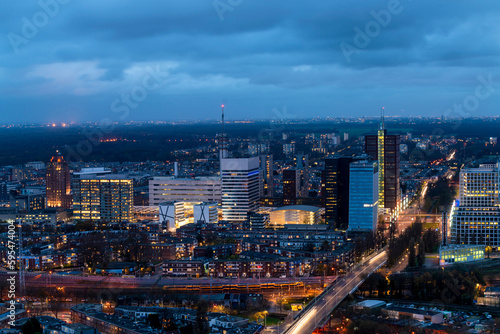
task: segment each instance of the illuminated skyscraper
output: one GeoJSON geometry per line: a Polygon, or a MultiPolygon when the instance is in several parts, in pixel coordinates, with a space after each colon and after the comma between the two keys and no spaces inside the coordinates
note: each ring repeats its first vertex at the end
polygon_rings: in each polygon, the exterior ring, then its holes
{"type": "Polygon", "coordinates": [[[133,180],[123,176],[124,175],[109,174],[103,169],[94,168],[92,169],[84,169],[79,173],[74,173],[73,183],[73,213],[75,221],[83,221],[87,220],[96,221],[119,222],[133,221],[133,180]]]}
{"type": "Polygon", "coordinates": [[[259,155],[260,162],[261,178],[262,178],[261,187],[261,197],[274,197],[274,172],[273,157],[272,153],[267,155],[259,155]]]}
{"type": "Polygon", "coordinates": [[[221,160],[221,181],[222,203],[223,219],[227,221],[242,222],[247,220],[247,214],[251,211],[256,211],[259,207],[260,181],[259,160],[258,156],[250,158],[234,158],[221,160]]]}
{"type": "Polygon", "coordinates": [[[70,208],[72,203],[71,190],[71,181],[69,168],[68,164],[60,154],[52,157],[47,167],[46,176],[46,191],[47,205],[48,207],[68,209],[70,208]]]}
{"type": "Polygon", "coordinates": [[[379,183],[378,189],[379,193],[379,199],[378,204],[380,208],[392,209],[396,208],[400,199],[400,187],[399,183],[400,175],[400,135],[388,135],[384,125],[383,117],[377,135],[365,135],[365,152],[374,159],[378,161],[379,177],[378,175],[379,183]]]}
{"type": "Polygon", "coordinates": [[[349,204],[349,224],[348,229],[351,231],[375,231],[377,226],[378,210],[378,172],[377,161],[355,161],[350,164],[349,204]]]}

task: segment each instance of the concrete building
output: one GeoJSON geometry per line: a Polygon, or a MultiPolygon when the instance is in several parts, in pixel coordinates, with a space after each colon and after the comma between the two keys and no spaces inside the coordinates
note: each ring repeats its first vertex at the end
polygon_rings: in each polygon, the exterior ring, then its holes
{"type": "Polygon", "coordinates": [[[72,182],[73,196],[73,210],[74,220],[79,221],[91,220],[92,221],[107,221],[111,223],[133,221],[133,180],[123,175],[111,174],[103,169],[85,169],[78,173],[74,173],[74,177],[72,182]]]}
{"type": "Polygon", "coordinates": [[[441,266],[457,263],[471,262],[480,260],[484,260],[485,256],[485,245],[451,245],[441,246],[439,250],[439,262],[441,266]]]}
{"type": "Polygon", "coordinates": [[[400,135],[389,135],[384,126],[383,117],[377,134],[365,136],[365,153],[372,157],[373,159],[378,160],[379,176],[379,200],[378,202],[379,208],[396,209],[400,200],[400,186],[399,182],[400,178],[400,135]]]}
{"type": "Polygon", "coordinates": [[[348,230],[353,231],[375,231],[377,227],[378,213],[378,169],[377,162],[364,160],[350,163],[349,205],[349,221],[348,230]]]}
{"type": "Polygon", "coordinates": [[[498,226],[500,219],[499,182],[498,164],[490,165],[481,165],[477,168],[463,168],[460,173],[459,199],[455,201],[451,211],[450,220],[451,242],[455,244],[476,245],[484,245],[496,248],[500,247],[500,235],[498,226]]]}
{"type": "Polygon", "coordinates": [[[277,209],[270,212],[270,225],[272,226],[292,224],[309,224],[307,225],[319,224],[321,221],[321,209],[317,207],[312,206],[298,205],[293,205],[291,206],[285,206],[277,209]]]}
{"type": "Polygon", "coordinates": [[[71,181],[69,168],[68,164],[60,154],[52,157],[46,171],[46,187],[47,207],[51,207],[68,209],[72,206],[71,185],[71,181]]]}
{"type": "Polygon", "coordinates": [[[169,231],[175,231],[175,229],[181,226],[185,219],[184,207],[184,203],[180,201],[172,201],[168,202],[163,202],[159,204],[159,216],[160,222],[162,226],[169,231]]]}
{"type": "Polygon", "coordinates": [[[393,306],[389,306],[382,309],[382,315],[395,319],[413,319],[419,321],[428,321],[434,324],[439,324],[443,323],[444,319],[442,312],[426,310],[422,310],[413,308],[399,307],[393,306]]]}
{"type": "Polygon", "coordinates": [[[248,212],[257,210],[259,206],[260,195],[259,160],[258,156],[250,158],[234,158],[221,160],[221,184],[223,220],[234,222],[241,222],[246,221],[248,212]]]}
{"type": "Polygon", "coordinates": [[[300,190],[301,190],[300,186],[301,180],[301,171],[296,168],[289,168],[283,170],[283,205],[287,206],[290,205],[297,205],[297,200],[301,195],[300,190]]]}
{"type": "Polygon", "coordinates": [[[261,184],[261,197],[265,197],[269,198],[274,197],[274,163],[272,154],[265,155],[259,155],[261,176],[262,181],[261,184]]]}
{"type": "Polygon", "coordinates": [[[325,159],[325,168],[322,174],[322,201],[325,208],[325,218],[326,222],[332,229],[346,231],[349,225],[349,189],[350,167],[350,163],[355,160],[351,157],[335,157],[325,159]]]}
{"type": "Polygon", "coordinates": [[[194,222],[203,221],[207,223],[217,223],[218,219],[218,203],[216,202],[202,202],[204,203],[194,205],[193,212],[194,210],[194,222]]]}
{"type": "Polygon", "coordinates": [[[172,201],[195,202],[214,202],[221,203],[221,181],[219,177],[197,177],[192,179],[188,178],[178,178],[171,176],[173,177],[155,177],[149,181],[149,204],[155,206],[162,202],[172,201]]]}

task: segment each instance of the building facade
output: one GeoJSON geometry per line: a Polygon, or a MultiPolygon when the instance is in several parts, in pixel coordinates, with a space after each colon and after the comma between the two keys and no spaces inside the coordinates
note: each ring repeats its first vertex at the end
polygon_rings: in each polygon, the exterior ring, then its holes
{"type": "Polygon", "coordinates": [[[349,204],[349,221],[348,230],[353,231],[375,231],[377,226],[378,214],[378,167],[376,161],[368,161],[357,161],[350,164],[349,204]]]}
{"type": "Polygon", "coordinates": [[[349,224],[349,191],[350,169],[350,163],[354,161],[352,157],[335,157],[325,159],[325,168],[322,175],[322,198],[325,208],[325,221],[332,229],[346,231],[349,224]]]}
{"type": "Polygon", "coordinates": [[[369,135],[365,136],[365,153],[378,161],[379,176],[379,185],[378,189],[379,193],[379,207],[389,209],[395,209],[399,203],[400,197],[400,186],[399,182],[400,178],[400,135],[391,135],[387,134],[387,130],[383,128],[383,123],[380,129],[376,135],[369,135]]]}
{"type": "Polygon", "coordinates": [[[476,245],[484,245],[496,248],[500,247],[500,235],[498,226],[500,219],[500,206],[498,185],[499,179],[498,164],[493,165],[482,165],[477,168],[463,168],[460,172],[459,199],[454,204],[451,211],[450,222],[451,241],[455,244],[476,245]]]}
{"type": "Polygon", "coordinates": [[[260,192],[260,184],[259,157],[253,157],[251,158],[234,158],[221,160],[221,184],[223,220],[237,222],[241,222],[246,221],[248,212],[257,210],[259,208],[260,192]]]}
{"type": "Polygon", "coordinates": [[[78,174],[76,174],[72,182],[73,194],[73,213],[75,221],[106,221],[112,223],[128,222],[133,220],[133,180],[121,175],[108,174],[98,175],[90,173],[78,174]]]}
{"type": "Polygon", "coordinates": [[[300,197],[300,181],[301,183],[300,176],[301,174],[299,169],[293,168],[284,169],[282,174],[283,176],[283,205],[297,205],[297,198],[300,197]]]}
{"type": "Polygon", "coordinates": [[[72,206],[71,185],[71,181],[70,172],[68,164],[64,159],[63,156],[58,155],[52,157],[46,171],[46,197],[47,207],[68,209],[72,206]]]}
{"type": "Polygon", "coordinates": [[[196,202],[221,202],[221,181],[219,177],[197,177],[192,179],[171,177],[155,177],[149,181],[149,204],[155,206],[162,202],[173,201],[196,202]]]}

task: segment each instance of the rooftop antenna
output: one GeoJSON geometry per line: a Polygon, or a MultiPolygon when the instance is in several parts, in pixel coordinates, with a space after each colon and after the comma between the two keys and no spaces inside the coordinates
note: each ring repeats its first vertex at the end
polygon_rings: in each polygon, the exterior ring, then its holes
{"type": "Polygon", "coordinates": [[[222,113],[222,133],[224,133],[225,120],[224,115],[224,104],[221,105],[222,113]]]}
{"type": "Polygon", "coordinates": [[[382,107],[381,114],[381,121],[380,128],[382,131],[385,127],[384,122],[384,115],[385,107],[382,107]]]}

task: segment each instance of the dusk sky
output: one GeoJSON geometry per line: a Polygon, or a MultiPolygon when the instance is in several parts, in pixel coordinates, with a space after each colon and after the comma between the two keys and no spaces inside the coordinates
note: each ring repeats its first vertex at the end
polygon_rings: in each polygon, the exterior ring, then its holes
{"type": "Polygon", "coordinates": [[[500,1],[397,1],[195,0],[130,1],[126,0],[42,0],[38,1],[2,1],[0,8],[0,25],[2,36],[0,47],[0,123],[21,122],[42,122],[160,120],[220,118],[220,103],[225,103],[227,119],[279,118],[285,107],[287,116],[300,118],[325,117],[376,116],[383,105],[388,115],[413,116],[490,116],[500,114],[500,1]],[[461,112],[449,112],[454,104],[464,106],[461,112]]]}

